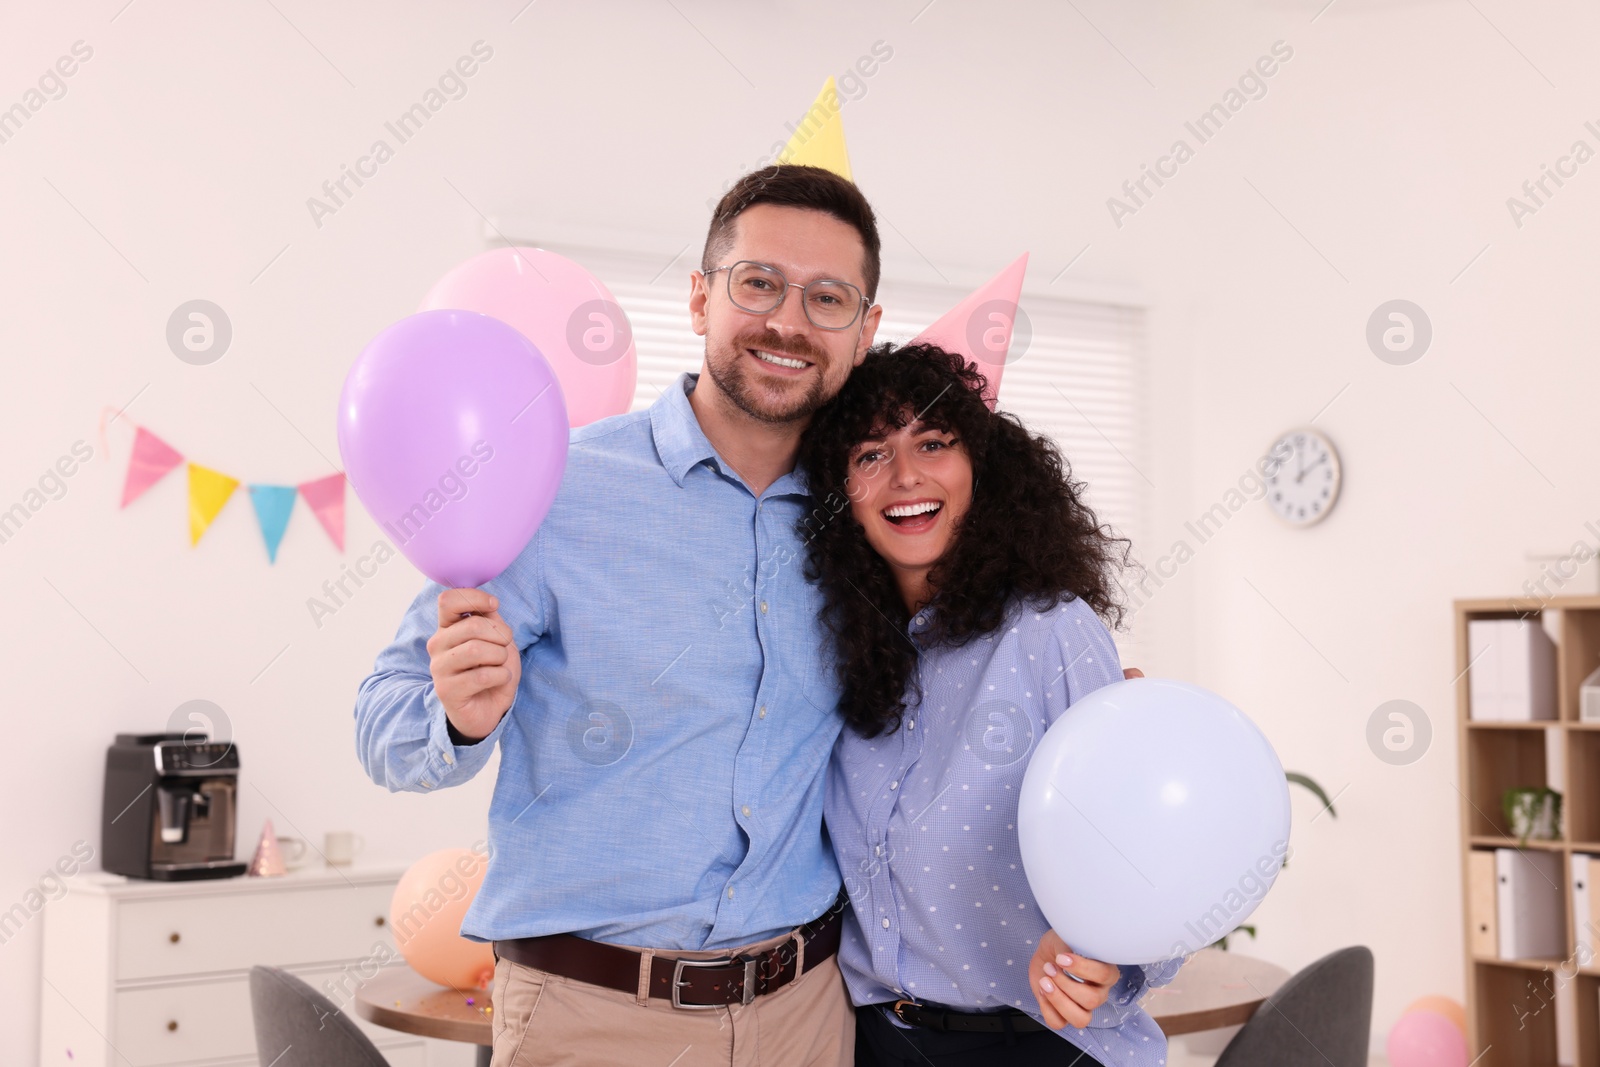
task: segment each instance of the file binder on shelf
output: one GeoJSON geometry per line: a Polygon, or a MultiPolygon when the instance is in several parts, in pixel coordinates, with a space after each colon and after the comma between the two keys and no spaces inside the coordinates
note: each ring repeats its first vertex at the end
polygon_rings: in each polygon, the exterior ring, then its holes
{"type": "Polygon", "coordinates": [[[1564,942],[1564,902],[1562,898],[1562,855],[1557,852],[1503,848],[1494,850],[1496,874],[1496,910],[1499,958],[1509,960],[1560,958],[1567,951],[1564,942]]]}
{"type": "Polygon", "coordinates": [[[1591,876],[1600,873],[1600,857],[1575,852],[1571,858],[1573,913],[1575,926],[1572,942],[1575,961],[1579,967],[1597,967],[1596,956],[1600,954],[1600,890],[1592,885],[1591,876]]]}
{"type": "Polygon", "coordinates": [[[1472,721],[1543,721],[1556,719],[1556,647],[1537,619],[1475,619],[1468,622],[1469,664],[1469,716],[1472,721]]]}
{"type": "Polygon", "coordinates": [[[1472,850],[1468,857],[1468,881],[1469,919],[1471,924],[1470,945],[1472,956],[1482,958],[1497,958],[1499,950],[1496,899],[1496,868],[1494,852],[1487,850],[1472,850]]]}

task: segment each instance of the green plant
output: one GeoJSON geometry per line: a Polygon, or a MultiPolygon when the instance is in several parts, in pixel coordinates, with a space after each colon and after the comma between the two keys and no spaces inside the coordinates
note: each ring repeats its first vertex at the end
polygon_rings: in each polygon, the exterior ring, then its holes
{"type": "Polygon", "coordinates": [[[1562,793],[1546,787],[1522,787],[1506,789],[1501,795],[1501,808],[1508,830],[1515,832],[1520,822],[1522,830],[1518,834],[1518,847],[1525,847],[1530,837],[1537,836],[1542,839],[1551,839],[1559,837],[1561,823],[1562,793]],[[1541,814],[1546,808],[1550,815],[1549,834],[1535,834],[1540,822],[1541,814]]]}
{"type": "MultiPolygon", "coordinates": [[[[1338,818],[1332,801],[1321,786],[1313,779],[1297,772],[1286,772],[1285,778],[1289,783],[1300,785],[1315,795],[1332,817],[1338,818]]],[[[1229,937],[1242,931],[1249,934],[1252,939],[1256,938],[1257,928],[1251,924],[1242,924],[1216,942],[1221,949],[1227,950],[1229,937]]],[[[1288,865],[1287,855],[1280,869],[1286,869],[1288,865]]]]}

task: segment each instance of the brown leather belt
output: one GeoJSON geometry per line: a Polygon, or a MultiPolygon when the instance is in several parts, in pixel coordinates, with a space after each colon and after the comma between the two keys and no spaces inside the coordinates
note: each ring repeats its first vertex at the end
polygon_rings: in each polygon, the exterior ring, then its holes
{"type": "MultiPolygon", "coordinates": [[[[656,955],[651,959],[649,996],[670,1000],[674,1007],[699,1011],[734,1004],[749,1005],[757,996],[778,990],[838,952],[842,927],[842,909],[847,899],[842,893],[836,904],[820,917],[796,929],[792,938],[765,952],[707,960],[677,959],[656,955]],[[803,949],[796,947],[794,937],[802,939],[803,949]]],[[[588,983],[637,994],[642,954],[631,949],[565,934],[493,941],[496,957],[588,983]]]]}

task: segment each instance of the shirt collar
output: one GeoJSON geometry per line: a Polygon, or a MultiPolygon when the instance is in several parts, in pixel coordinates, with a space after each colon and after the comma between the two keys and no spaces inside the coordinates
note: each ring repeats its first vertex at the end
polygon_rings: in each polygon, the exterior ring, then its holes
{"type": "MultiPolygon", "coordinates": [[[[723,462],[701,428],[689,398],[700,376],[697,372],[683,372],[649,409],[653,439],[663,466],[679,487],[683,487],[688,472],[700,463],[709,461],[720,470],[723,462]]],[[[806,495],[808,488],[804,470],[797,467],[773,483],[763,495],[806,495]]]]}
{"type": "Polygon", "coordinates": [[[697,383],[699,374],[684,371],[649,409],[654,442],[663,466],[678,486],[682,487],[688,471],[701,462],[717,459],[715,450],[701,429],[689,400],[689,394],[697,383]]]}

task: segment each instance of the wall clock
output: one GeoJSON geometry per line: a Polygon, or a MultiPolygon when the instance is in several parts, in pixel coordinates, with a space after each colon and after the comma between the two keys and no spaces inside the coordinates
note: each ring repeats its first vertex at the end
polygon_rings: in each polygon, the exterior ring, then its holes
{"type": "Polygon", "coordinates": [[[1316,429],[1304,427],[1287,431],[1275,442],[1268,454],[1285,457],[1275,471],[1265,476],[1268,505],[1280,518],[1294,526],[1310,526],[1326,517],[1338,499],[1342,476],[1338,453],[1330,440],[1316,429]]]}

